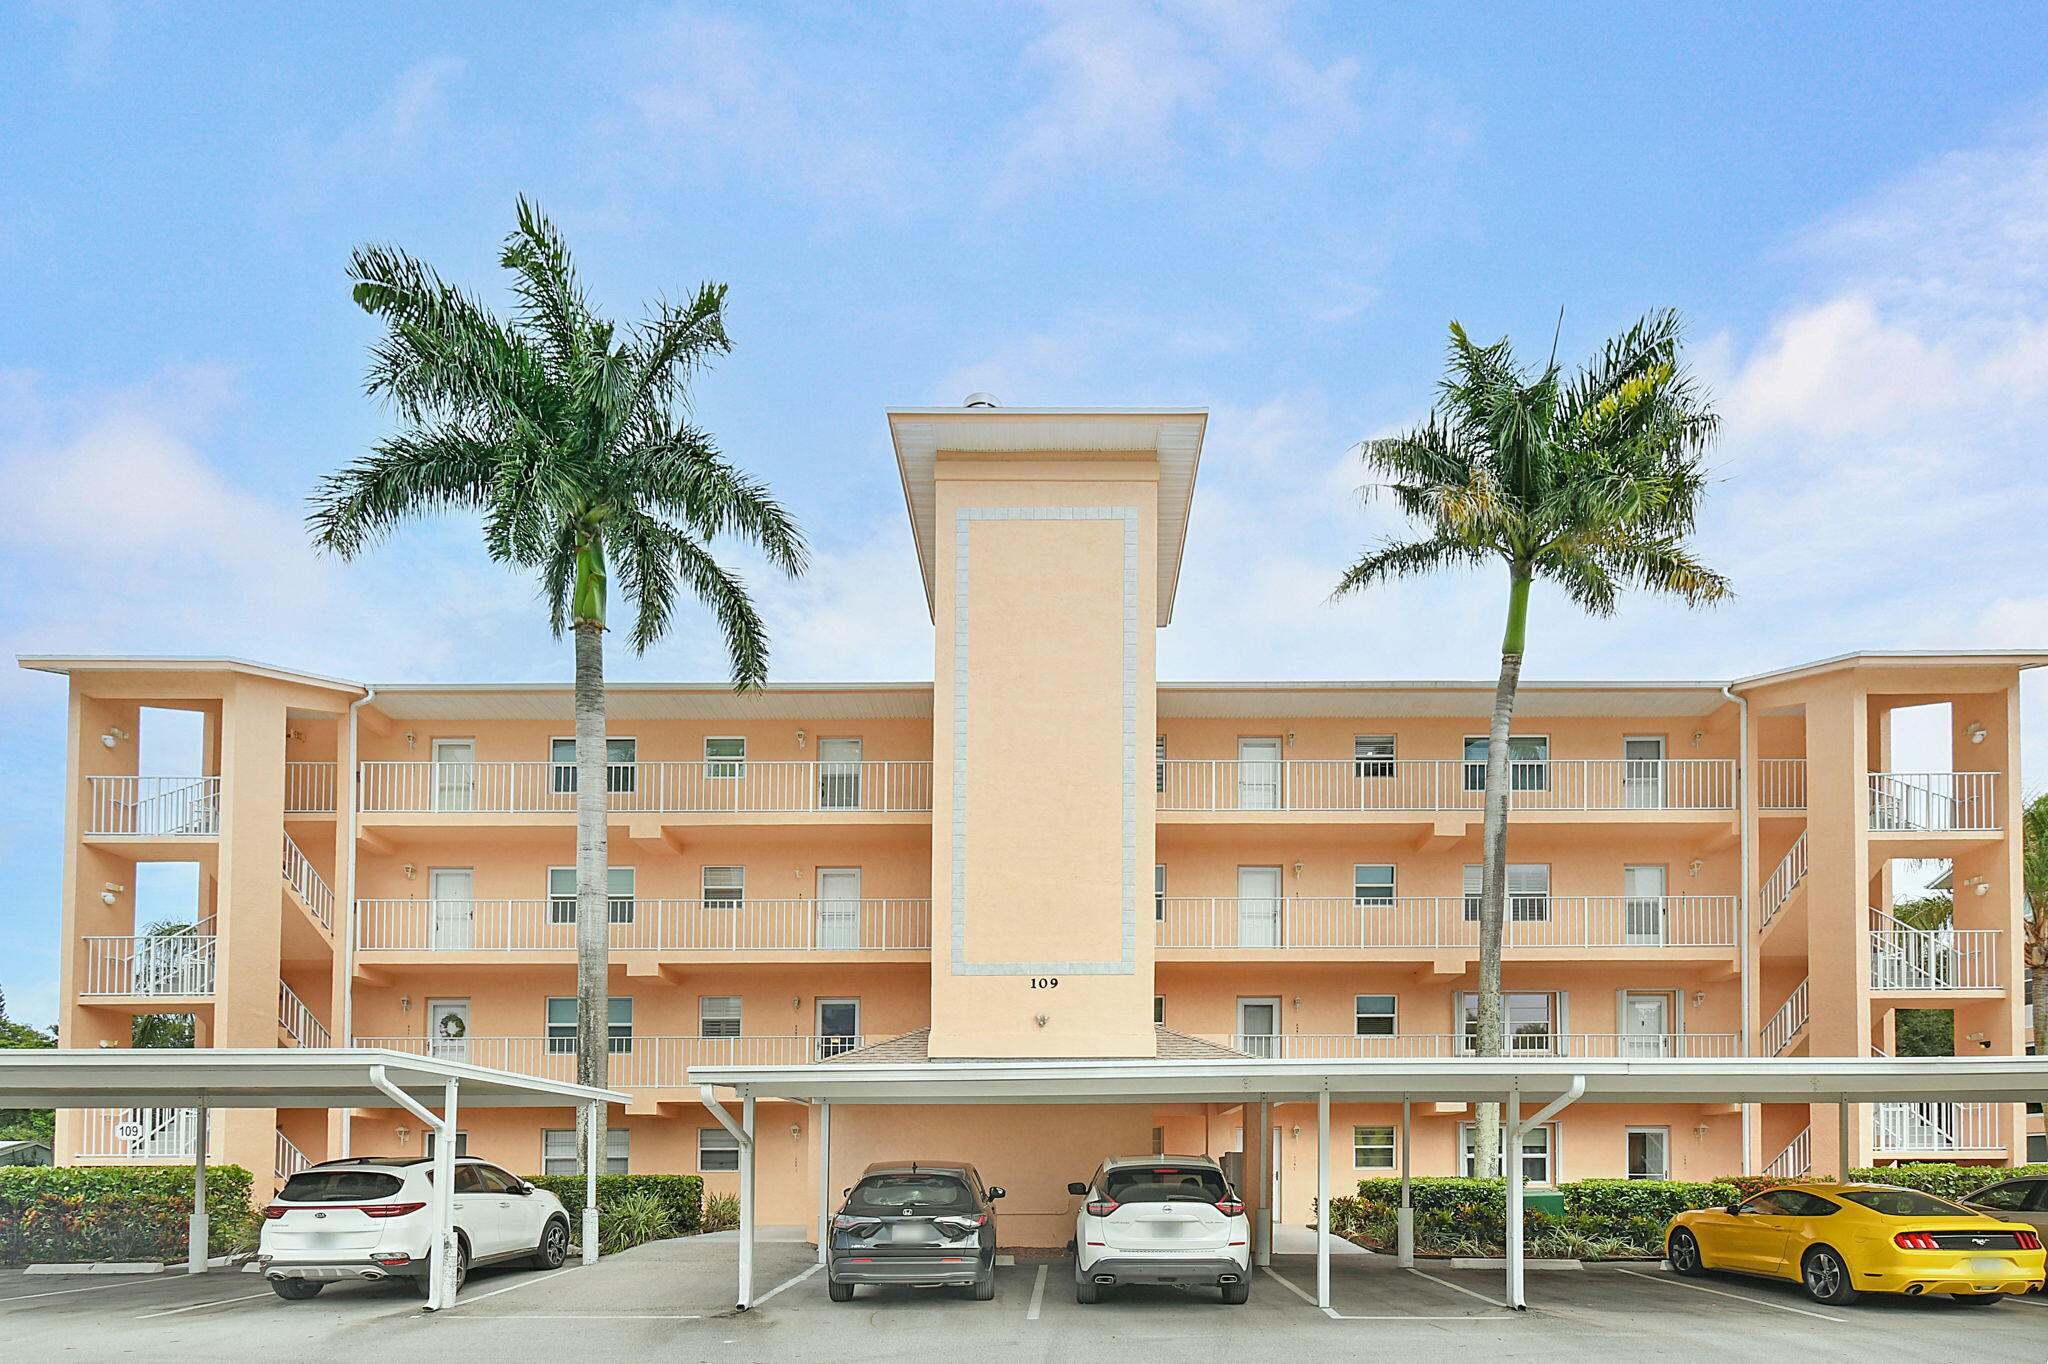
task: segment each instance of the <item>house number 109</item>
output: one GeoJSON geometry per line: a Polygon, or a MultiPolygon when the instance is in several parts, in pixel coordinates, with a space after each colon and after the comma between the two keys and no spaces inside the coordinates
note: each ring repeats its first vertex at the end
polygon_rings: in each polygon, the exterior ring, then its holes
{"type": "Polygon", "coordinates": [[[1030,989],[1042,989],[1057,988],[1060,983],[1058,977],[1033,977],[1030,982],[1030,989]]]}

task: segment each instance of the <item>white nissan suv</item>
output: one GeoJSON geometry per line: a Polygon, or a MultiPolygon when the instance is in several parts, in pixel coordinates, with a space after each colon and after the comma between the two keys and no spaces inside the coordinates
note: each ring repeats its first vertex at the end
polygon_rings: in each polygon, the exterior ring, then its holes
{"type": "MultiPolygon", "coordinates": [[[[432,1161],[428,1158],[371,1156],[321,1162],[291,1177],[264,1212],[257,1264],[277,1295],[288,1300],[310,1299],[334,1281],[404,1279],[425,1295],[431,1248],[432,1161]]],[[[522,1260],[536,1268],[553,1269],[565,1262],[570,1240],[570,1222],[559,1198],[480,1159],[456,1158],[452,1198],[458,1242],[457,1285],[471,1266],[522,1260]]]]}
{"type": "Polygon", "coordinates": [[[1250,1233],[1244,1203],[1230,1187],[1217,1161],[1197,1156],[1143,1156],[1105,1160],[1088,1183],[1069,1183],[1069,1192],[1084,1198],[1076,1219],[1076,1300],[1083,1304],[1096,1303],[1101,1287],[1120,1284],[1216,1285],[1225,1303],[1241,1304],[1249,1300],[1250,1233]]]}

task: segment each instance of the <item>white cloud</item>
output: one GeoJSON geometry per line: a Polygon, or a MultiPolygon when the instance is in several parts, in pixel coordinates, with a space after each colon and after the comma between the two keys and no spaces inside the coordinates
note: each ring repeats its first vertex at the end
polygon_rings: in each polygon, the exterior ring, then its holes
{"type": "Polygon", "coordinates": [[[415,170],[431,147],[451,133],[456,125],[451,100],[452,90],[468,68],[462,59],[450,56],[423,60],[401,70],[388,84],[373,106],[342,127],[316,131],[300,127],[286,132],[281,140],[280,175],[263,204],[271,219],[292,219],[331,207],[339,198],[360,197],[368,185],[382,186],[415,170]]]}

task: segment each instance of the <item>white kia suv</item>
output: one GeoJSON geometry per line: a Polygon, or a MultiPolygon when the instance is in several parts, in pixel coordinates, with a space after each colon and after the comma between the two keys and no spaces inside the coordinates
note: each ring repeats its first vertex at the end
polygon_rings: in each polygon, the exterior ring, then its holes
{"type": "MultiPolygon", "coordinates": [[[[431,1250],[432,1161],[428,1158],[370,1156],[322,1162],[291,1177],[264,1212],[257,1264],[277,1295],[288,1300],[310,1299],[334,1281],[404,1279],[425,1295],[431,1250]]],[[[570,1221],[558,1197],[481,1160],[460,1156],[456,1161],[452,1197],[458,1244],[457,1285],[474,1265],[523,1261],[537,1268],[554,1269],[564,1263],[570,1243],[570,1221]]]]}
{"type": "Polygon", "coordinates": [[[1143,1156],[1105,1160],[1088,1183],[1069,1183],[1069,1192],[1084,1199],[1076,1219],[1076,1300],[1083,1304],[1096,1303],[1101,1287],[1122,1284],[1217,1285],[1224,1303],[1241,1304],[1248,1300],[1250,1285],[1250,1231],[1244,1203],[1231,1188],[1219,1164],[1206,1156],[1143,1156]]]}

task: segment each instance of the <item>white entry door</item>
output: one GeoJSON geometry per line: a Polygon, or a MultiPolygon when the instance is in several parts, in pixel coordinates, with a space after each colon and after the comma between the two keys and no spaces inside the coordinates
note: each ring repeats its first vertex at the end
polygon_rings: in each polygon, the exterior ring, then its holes
{"type": "Polygon", "coordinates": [[[472,740],[439,739],[433,742],[432,749],[434,768],[434,810],[459,812],[473,810],[475,806],[475,746],[472,740]]]}
{"type": "Polygon", "coordinates": [[[1245,810],[1276,810],[1281,808],[1282,783],[1282,741],[1277,738],[1240,738],[1238,748],[1238,808],[1245,810]]]}
{"type": "Polygon", "coordinates": [[[857,950],[860,946],[860,870],[856,868],[821,868],[817,872],[817,901],[816,946],[822,950],[857,950]]]}
{"type": "Polygon", "coordinates": [[[1656,809],[1665,807],[1665,743],[1663,737],[1629,737],[1624,740],[1622,795],[1624,808],[1656,809]]]}
{"type": "Polygon", "coordinates": [[[827,737],[819,740],[819,772],[818,805],[821,810],[861,810],[862,740],[857,737],[827,737]]]}
{"type": "Polygon", "coordinates": [[[1248,866],[1238,868],[1238,946],[1244,948],[1275,948],[1281,945],[1280,918],[1281,914],[1282,868],[1248,866]]]}
{"type": "Polygon", "coordinates": [[[861,1033],[859,999],[831,999],[819,998],[816,1003],[819,1054],[817,1059],[823,1060],[849,1051],[858,1046],[861,1033]]]}
{"type": "Polygon", "coordinates": [[[469,868],[435,868],[429,870],[429,892],[431,907],[431,946],[433,950],[470,950],[474,944],[474,925],[473,870],[469,868]]]}
{"type": "Polygon", "coordinates": [[[1621,999],[1619,1052],[1624,1058],[1662,1057],[1670,1054],[1672,997],[1666,992],[1631,992],[1624,992],[1621,999]]]}
{"type": "Polygon", "coordinates": [[[1637,865],[1624,867],[1623,923],[1625,943],[1630,946],[1662,946],[1667,938],[1666,868],[1661,865],[1637,865]]]}
{"type": "Polygon", "coordinates": [[[1279,1023],[1280,999],[1274,998],[1240,998],[1237,1003],[1237,1048],[1253,1056],[1270,1059],[1278,1056],[1280,1049],[1279,1023]]]}
{"type": "Polygon", "coordinates": [[[470,1056],[468,1039],[471,1001],[467,998],[427,999],[430,1055],[433,1059],[466,1062],[470,1056]]]}

